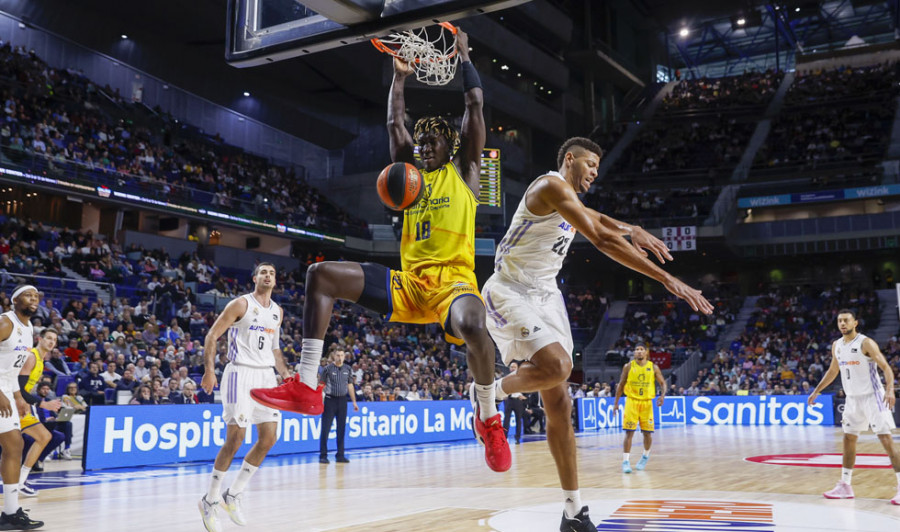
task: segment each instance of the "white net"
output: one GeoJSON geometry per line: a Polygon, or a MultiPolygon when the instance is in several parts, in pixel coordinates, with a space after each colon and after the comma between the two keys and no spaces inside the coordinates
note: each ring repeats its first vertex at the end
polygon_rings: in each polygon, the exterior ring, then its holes
{"type": "Polygon", "coordinates": [[[456,47],[456,38],[454,33],[441,26],[409,30],[380,39],[382,43],[391,48],[395,56],[413,65],[417,80],[428,85],[438,86],[447,84],[454,78],[458,61],[458,54],[454,54],[456,47]]]}

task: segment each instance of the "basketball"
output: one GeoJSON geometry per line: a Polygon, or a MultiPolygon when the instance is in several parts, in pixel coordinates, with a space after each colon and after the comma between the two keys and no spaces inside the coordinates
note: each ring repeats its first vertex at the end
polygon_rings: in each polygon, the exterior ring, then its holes
{"type": "Polygon", "coordinates": [[[424,189],[422,176],[419,171],[413,164],[398,162],[385,167],[378,176],[377,183],[377,189],[379,197],[383,204],[390,209],[397,211],[402,211],[417,203],[421,199],[424,189]]]}

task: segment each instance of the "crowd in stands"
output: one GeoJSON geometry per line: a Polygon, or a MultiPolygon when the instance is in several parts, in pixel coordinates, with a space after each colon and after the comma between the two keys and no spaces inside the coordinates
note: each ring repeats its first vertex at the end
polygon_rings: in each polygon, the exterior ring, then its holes
{"type": "Polygon", "coordinates": [[[763,72],[747,72],[741,75],[718,78],[704,78],[680,81],[669,95],[664,98],[662,111],[700,110],[712,110],[719,111],[724,108],[740,106],[766,106],[773,98],[783,78],[783,73],[770,70],[763,72]]]}
{"type": "Polygon", "coordinates": [[[754,130],[756,124],[750,118],[721,115],[686,120],[662,119],[647,124],[615,163],[612,178],[619,178],[619,174],[638,174],[646,177],[690,171],[707,174],[714,178],[724,176],[729,168],[733,169],[737,165],[754,130]]]}
{"type": "Polygon", "coordinates": [[[895,111],[895,101],[900,80],[900,64],[882,64],[869,67],[852,68],[844,67],[798,74],[786,96],[785,107],[774,121],[766,142],[757,154],[755,166],[759,168],[800,165],[806,168],[820,168],[827,165],[848,166],[874,161],[883,157],[889,139],[895,111]]]}
{"type": "MultiPolygon", "coordinates": [[[[858,332],[872,332],[877,327],[880,316],[878,299],[873,292],[839,286],[833,287],[793,286],[772,289],[758,299],[756,309],[746,325],[745,332],[728,347],[719,351],[714,357],[710,366],[702,369],[695,380],[678,391],[688,395],[714,395],[727,394],[750,395],[777,394],[807,394],[819,383],[830,361],[830,347],[833,340],[841,336],[836,327],[837,312],[843,307],[856,311],[859,322],[858,332]]],[[[894,341],[887,346],[886,355],[893,365],[900,364],[900,353],[894,341]]]]}
{"type": "Polygon", "coordinates": [[[255,215],[291,225],[314,227],[344,234],[367,235],[365,223],[333,205],[294,172],[224,143],[217,135],[211,136],[184,125],[157,108],[152,115],[139,111],[139,105],[124,101],[116,91],[97,86],[78,71],[51,67],[32,51],[0,41],[0,97],[3,107],[0,117],[0,147],[6,163],[29,165],[32,171],[57,177],[76,176],[84,180],[175,202],[218,206],[226,210],[255,215]]]}
{"type": "Polygon", "coordinates": [[[673,219],[688,219],[698,226],[707,217],[719,193],[719,187],[695,187],[652,190],[626,191],[595,185],[583,198],[585,205],[624,221],[645,227],[655,227],[667,224],[673,219]]]}

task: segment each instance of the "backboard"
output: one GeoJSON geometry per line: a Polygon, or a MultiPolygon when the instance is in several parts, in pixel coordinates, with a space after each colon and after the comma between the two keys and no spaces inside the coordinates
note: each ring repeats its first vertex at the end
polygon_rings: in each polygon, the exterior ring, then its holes
{"type": "Polygon", "coordinates": [[[463,18],[504,9],[525,3],[531,0],[302,0],[228,0],[228,23],[226,45],[226,61],[231,65],[242,68],[260,65],[356,43],[409,29],[422,27],[445,21],[455,22],[463,18]]]}

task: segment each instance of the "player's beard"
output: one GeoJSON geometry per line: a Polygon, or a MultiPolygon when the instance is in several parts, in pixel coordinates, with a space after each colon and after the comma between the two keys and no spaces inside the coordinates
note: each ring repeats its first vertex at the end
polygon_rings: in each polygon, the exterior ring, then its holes
{"type": "Polygon", "coordinates": [[[33,310],[28,306],[26,306],[20,309],[17,309],[17,312],[29,318],[36,314],[37,309],[33,310]]]}

